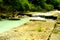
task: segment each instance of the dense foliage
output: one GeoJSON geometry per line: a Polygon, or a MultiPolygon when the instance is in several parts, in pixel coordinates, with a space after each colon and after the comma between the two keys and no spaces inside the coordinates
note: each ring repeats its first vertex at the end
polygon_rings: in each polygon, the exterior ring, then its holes
{"type": "Polygon", "coordinates": [[[60,10],[60,0],[0,0],[0,12],[5,12],[3,11],[9,12],[22,11],[48,11],[56,9],[60,10]]]}

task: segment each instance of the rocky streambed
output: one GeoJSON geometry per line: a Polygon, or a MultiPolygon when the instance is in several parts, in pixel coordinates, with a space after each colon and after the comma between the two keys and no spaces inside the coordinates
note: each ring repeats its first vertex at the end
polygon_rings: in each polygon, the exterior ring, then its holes
{"type": "Polygon", "coordinates": [[[24,25],[17,27],[9,31],[5,32],[1,34],[0,35],[0,40],[49,40],[49,38],[55,26],[55,22],[47,21],[48,22],[44,21],[29,21],[29,22],[24,24],[24,25]]]}

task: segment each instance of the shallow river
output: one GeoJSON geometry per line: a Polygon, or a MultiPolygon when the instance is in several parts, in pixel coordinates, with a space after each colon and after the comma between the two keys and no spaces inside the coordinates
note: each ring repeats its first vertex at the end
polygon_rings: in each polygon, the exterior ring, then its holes
{"type": "Polygon", "coordinates": [[[23,18],[25,19],[15,20],[6,20],[0,21],[0,33],[4,32],[8,30],[11,30],[13,28],[23,25],[23,24],[28,22],[30,19],[28,18],[23,18]]]}

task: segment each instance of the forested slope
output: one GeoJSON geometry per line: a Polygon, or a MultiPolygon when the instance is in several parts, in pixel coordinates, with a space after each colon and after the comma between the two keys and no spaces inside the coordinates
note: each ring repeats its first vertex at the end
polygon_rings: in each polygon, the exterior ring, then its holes
{"type": "Polygon", "coordinates": [[[60,0],[0,0],[0,12],[4,11],[8,12],[12,12],[11,11],[13,12],[18,11],[48,11],[57,9],[60,10],[60,0]]]}

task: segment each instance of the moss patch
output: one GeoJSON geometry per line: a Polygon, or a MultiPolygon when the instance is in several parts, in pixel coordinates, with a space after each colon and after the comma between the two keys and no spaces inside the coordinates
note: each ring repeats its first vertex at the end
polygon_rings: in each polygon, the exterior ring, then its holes
{"type": "Polygon", "coordinates": [[[53,31],[54,34],[58,34],[59,32],[59,30],[55,29],[53,31]]]}
{"type": "Polygon", "coordinates": [[[40,26],[38,26],[37,29],[37,31],[41,32],[42,31],[42,27],[40,26]]]}

